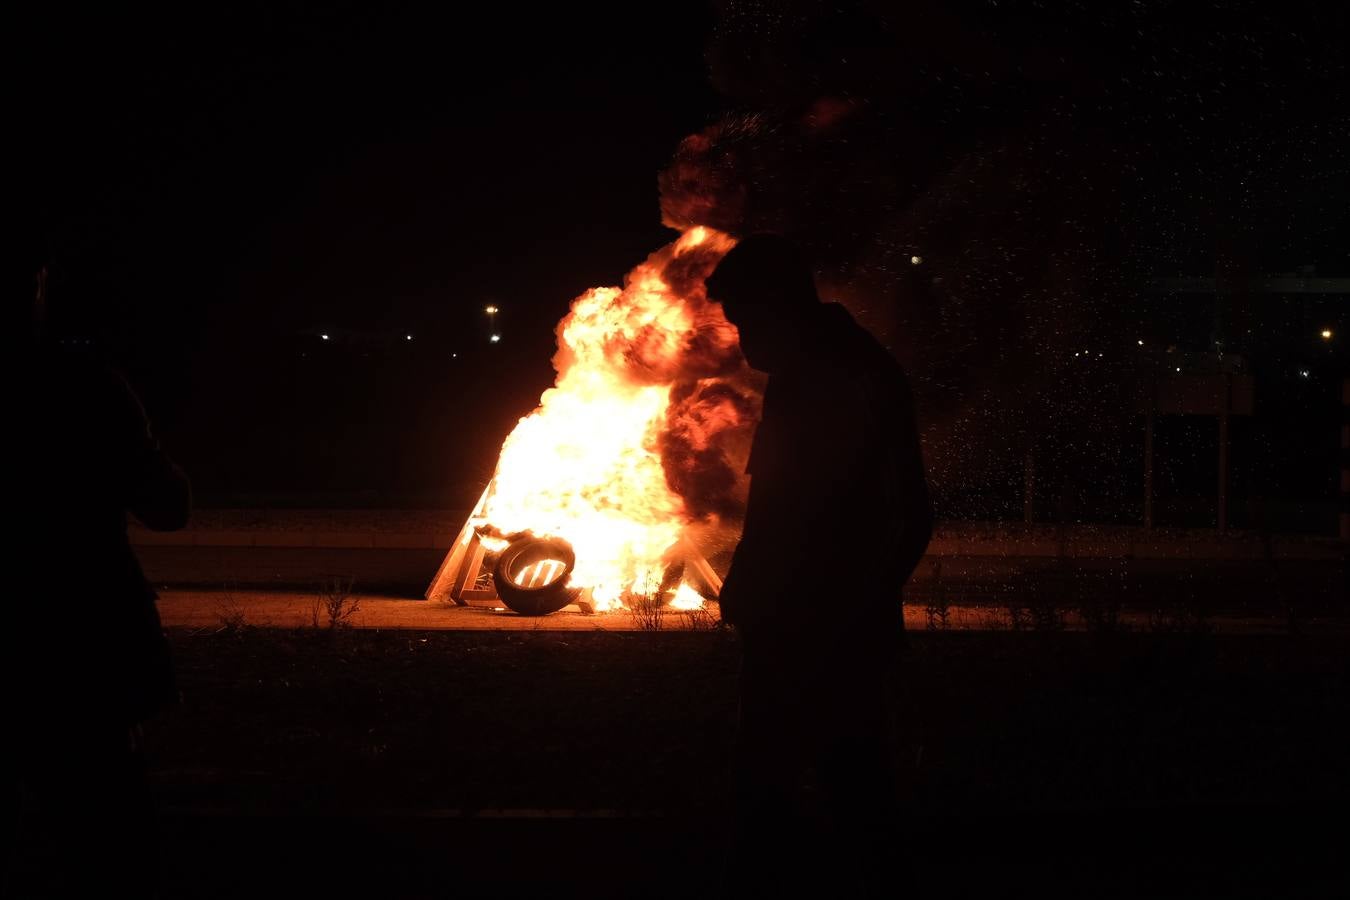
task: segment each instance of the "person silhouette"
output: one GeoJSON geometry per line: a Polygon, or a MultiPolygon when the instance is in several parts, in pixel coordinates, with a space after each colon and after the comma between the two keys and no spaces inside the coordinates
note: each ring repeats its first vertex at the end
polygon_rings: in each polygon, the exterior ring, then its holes
{"type": "Polygon", "coordinates": [[[10,257],[3,299],[10,319],[7,438],[11,451],[12,530],[7,531],[13,572],[3,647],[6,707],[11,728],[6,750],[8,786],[20,839],[12,847],[11,885],[19,895],[152,895],[157,847],[152,806],[141,755],[140,725],[178,699],[169,649],[157,612],[155,596],[128,541],[127,512],[154,530],[184,528],[192,505],[188,479],[157,444],[138,398],[122,377],[72,347],[43,340],[47,269],[40,242],[33,251],[10,257]]]}
{"type": "Polygon", "coordinates": [[[897,852],[899,813],[893,697],[896,658],[904,633],[901,590],[920,560],[931,536],[932,514],[908,382],[897,361],[838,304],[820,302],[810,270],[795,247],[781,236],[752,235],[737,243],[707,280],[707,290],[737,330],[747,363],[770,376],[747,467],[750,481],[743,531],[720,596],[721,618],[736,628],[741,642],[740,718],[735,758],[736,824],[728,874],[734,893],[823,882],[848,894],[885,893],[895,870],[884,861],[897,852]]]}

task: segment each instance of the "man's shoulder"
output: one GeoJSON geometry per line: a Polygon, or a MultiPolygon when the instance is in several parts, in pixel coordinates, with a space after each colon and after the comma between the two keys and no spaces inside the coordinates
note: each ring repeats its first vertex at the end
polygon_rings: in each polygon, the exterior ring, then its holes
{"type": "Polygon", "coordinates": [[[98,353],[76,344],[70,345],[63,343],[45,342],[29,349],[24,363],[31,368],[34,374],[54,381],[96,386],[113,385],[126,388],[125,378],[98,353]]]}
{"type": "Polygon", "coordinates": [[[39,402],[87,422],[103,419],[120,421],[129,419],[138,422],[144,419],[143,406],[124,374],[95,353],[56,345],[36,349],[29,357],[29,381],[39,402]]]}
{"type": "Polygon", "coordinates": [[[860,324],[840,304],[826,304],[820,341],[831,362],[829,368],[834,376],[861,385],[874,384],[879,386],[905,382],[906,375],[898,360],[878,341],[874,335],[860,324]]]}

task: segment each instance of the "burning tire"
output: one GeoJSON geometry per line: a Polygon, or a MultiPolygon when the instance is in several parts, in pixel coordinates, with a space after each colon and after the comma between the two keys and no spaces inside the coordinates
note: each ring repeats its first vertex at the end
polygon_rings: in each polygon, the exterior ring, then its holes
{"type": "Polygon", "coordinates": [[[495,586],[499,597],[508,608],[521,615],[540,616],[556,612],[576,600],[580,590],[569,587],[570,576],[575,565],[575,553],[567,542],[554,538],[542,539],[530,537],[512,543],[501,553],[493,573],[495,586]]]}

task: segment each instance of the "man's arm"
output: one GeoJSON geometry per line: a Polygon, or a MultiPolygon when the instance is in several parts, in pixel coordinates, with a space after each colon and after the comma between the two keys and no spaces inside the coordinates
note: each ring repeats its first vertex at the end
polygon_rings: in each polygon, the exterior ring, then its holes
{"type": "Polygon", "coordinates": [[[903,572],[906,580],[918,565],[931,539],[933,528],[933,513],[931,499],[927,485],[911,392],[903,371],[897,366],[893,381],[895,397],[889,420],[881,430],[887,436],[885,462],[891,511],[896,528],[894,540],[897,571],[903,572]]]}
{"type": "Polygon", "coordinates": [[[192,504],[190,482],[183,470],[168,458],[161,449],[157,448],[146,456],[141,470],[136,478],[130,511],[150,529],[161,531],[179,530],[187,526],[192,504]]]}
{"type": "Polygon", "coordinates": [[[771,380],[767,389],[747,469],[750,485],[743,528],[719,597],[723,621],[741,626],[774,618],[789,591],[793,588],[795,554],[792,545],[800,536],[802,524],[801,497],[801,467],[805,450],[796,439],[801,430],[794,425],[802,412],[791,390],[771,380]]]}
{"type": "Polygon", "coordinates": [[[113,375],[114,404],[120,423],[116,432],[119,436],[121,466],[117,475],[122,481],[122,497],[127,509],[149,529],[162,531],[178,530],[186,526],[191,508],[191,488],[187,476],[165,453],[153,435],[144,409],[131,387],[119,376],[113,375]]]}

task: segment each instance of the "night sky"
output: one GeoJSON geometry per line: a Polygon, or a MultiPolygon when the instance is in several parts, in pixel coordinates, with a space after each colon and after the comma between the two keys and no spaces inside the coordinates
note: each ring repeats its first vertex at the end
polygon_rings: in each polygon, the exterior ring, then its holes
{"type": "Polygon", "coordinates": [[[701,52],[709,18],[696,8],[659,26],[595,11],[478,10],[464,19],[385,9],[316,11],[267,7],[159,14],[52,14],[33,24],[23,72],[31,88],[22,120],[33,135],[30,186],[54,245],[53,328],[93,344],[129,373],[161,429],[206,492],[397,489],[445,497],[447,484],[466,439],[476,466],[491,466],[492,448],[551,380],[552,329],[572,297],[591,285],[610,283],[674,234],[659,223],[656,175],[681,137],[706,125],[718,110],[701,52]],[[505,341],[489,349],[483,306],[498,304],[505,341]],[[413,334],[390,358],[379,339],[413,334]],[[317,347],[319,333],[331,333],[341,346],[317,347]],[[405,484],[389,473],[415,470],[405,484]]]}
{"type": "MultiPolygon", "coordinates": [[[[821,158],[775,148],[750,187],[795,198],[761,220],[793,229],[843,278],[876,257],[863,245],[934,200],[954,197],[979,216],[981,191],[952,186],[951,173],[1023,133],[1040,133],[1045,149],[1025,151],[1016,163],[1060,183],[1116,165],[1115,218],[1098,217],[1112,276],[1211,275],[1226,252],[1262,273],[1313,265],[1319,275],[1350,275],[1344,64],[1335,17],[1312,5],[1137,3],[1105,15],[1089,4],[995,3],[893,5],[727,3],[647,9],[484,7],[467,14],[385,7],[306,9],[275,4],[128,12],[46,8],[13,20],[10,82],[20,86],[10,117],[24,219],[38,221],[53,250],[53,332],[117,363],[142,394],[167,444],[186,464],[208,502],[301,496],[296,502],[461,503],[490,472],[496,443],[549,383],[553,325],[583,288],[618,283],[625,271],[674,235],[662,225],[657,180],[683,138],[735,113],[790,124],[824,97],[867,110],[821,158]],[[502,343],[489,347],[483,306],[501,306],[502,343]],[[846,187],[801,168],[803,159],[819,170],[868,173],[846,187]],[[1123,162],[1081,147],[1129,147],[1123,162]]],[[[1140,305],[1131,315],[1159,331],[1213,338],[1210,310],[1190,318],[1140,305]]],[[[1283,312],[1296,343],[1309,325],[1304,307],[1283,312]]],[[[1030,254],[1051,257],[1063,248],[1033,245],[1030,254]]],[[[1333,388],[1335,359],[1318,370],[1333,388]]]]}

